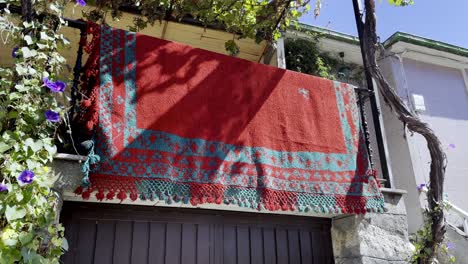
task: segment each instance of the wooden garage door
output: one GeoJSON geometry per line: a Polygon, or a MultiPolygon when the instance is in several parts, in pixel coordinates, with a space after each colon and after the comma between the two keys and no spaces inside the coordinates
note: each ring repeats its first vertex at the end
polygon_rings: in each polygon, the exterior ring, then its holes
{"type": "Polygon", "coordinates": [[[206,264],[212,263],[221,264],[284,264],[309,263],[320,264],[333,263],[330,232],[330,220],[305,217],[259,214],[193,209],[178,209],[135,206],[113,205],[67,202],[62,212],[62,220],[66,229],[66,234],[69,244],[69,252],[64,255],[63,262],[69,264],[96,263],[100,264],[117,263],[206,264]]]}

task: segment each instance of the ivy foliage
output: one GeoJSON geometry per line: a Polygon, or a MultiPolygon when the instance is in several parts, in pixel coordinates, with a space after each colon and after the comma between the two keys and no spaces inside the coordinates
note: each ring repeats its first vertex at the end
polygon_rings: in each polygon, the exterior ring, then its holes
{"type": "Polygon", "coordinates": [[[409,261],[413,264],[419,264],[422,259],[427,259],[431,256],[436,255],[437,259],[432,260],[433,263],[456,263],[456,257],[452,254],[455,246],[453,243],[449,242],[445,239],[444,243],[436,245],[435,244],[435,248],[427,247],[427,242],[432,240],[432,227],[431,214],[438,211],[446,211],[450,210],[450,204],[446,202],[443,202],[432,211],[427,208],[423,211],[424,219],[424,224],[421,229],[412,235],[411,239],[412,243],[415,247],[414,252],[409,261]]]}
{"type": "Polygon", "coordinates": [[[414,0],[387,0],[389,4],[396,6],[406,6],[414,4],[414,0]]]}
{"type": "MultiPolygon", "coordinates": [[[[13,68],[0,68],[0,257],[1,263],[59,263],[58,257],[69,247],[64,237],[64,228],[57,222],[56,209],[59,200],[57,195],[52,189],[54,181],[49,165],[52,161],[57,149],[53,138],[59,123],[55,115],[65,116],[66,109],[57,103],[57,99],[64,95],[52,91],[44,84],[44,80],[55,80],[65,62],[58,50],[58,45],[67,45],[67,40],[56,32],[64,22],[60,19],[64,3],[36,0],[33,8],[37,11],[33,19],[22,22],[19,17],[14,17],[7,8],[1,11],[0,30],[3,36],[8,36],[9,43],[16,47],[12,50],[11,59],[14,64],[13,68]]],[[[7,1],[7,4],[19,4],[14,1],[7,1]]],[[[50,82],[49,86],[57,84],[50,82]]]]}
{"type": "Polygon", "coordinates": [[[336,79],[336,76],[332,73],[332,69],[336,68],[338,61],[323,53],[319,50],[318,43],[318,35],[313,35],[310,39],[294,38],[289,38],[285,40],[285,56],[287,68],[291,70],[303,73],[319,76],[330,79],[336,79]]]}
{"type": "Polygon", "coordinates": [[[147,0],[143,1],[135,0],[100,0],[88,2],[96,8],[84,13],[84,16],[90,20],[98,22],[104,22],[108,19],[119,19],[123,15],[122,10],[131,11],[141,14],[134,19],[134,25],[129,26],[130,30],[137,31],[162,20],[178,21],[185,18],[190,18],[206,27],[210,26],[224,30],[233,34],[233,40],[228,41],[225,46],[228,51],[235,56],[239,50],[236,40],[244,38],[254,39],[258,42],[264,40],[272,42],[276,40],[281,36],[280,31],[285,30],[291,25],[295,24],[302,15],[310,10],[309,0],[227,0],[147,0]]]}
{"type": "Polygon", "coordinates": [[[333,54],[322,51],[319,46],[319,42],[322,37],[322,34],[316,33],[309,33],[307,38],[292,37],[285,40],[285,56],[287,69],[308,74],[352,84],[362,88],[366,87],[364,72],[364,70],[362,66],[344,61],[345,51],[341,54],[333,54]]]}

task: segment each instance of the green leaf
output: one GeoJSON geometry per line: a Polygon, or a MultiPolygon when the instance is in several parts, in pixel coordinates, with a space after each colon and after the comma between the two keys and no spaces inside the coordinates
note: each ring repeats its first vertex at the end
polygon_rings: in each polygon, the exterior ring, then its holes
{"type": "Polygon", "coordinates": [[[23,26],[26,28],[32,27],[33,25],[34,24],[26,21],[24,23],[23,21],[23,26]]]}
{"type": "Polygon", "coordinates": [[[43,145],[42,141],[38,140],[39,141],[34,141],[33,139],[29,138],[27,138],[24,143],[25,145],[26,146],[31,148],[35,153],[42,149],[43,145]]]}
{"type": "MultiPolygon", "coordinates": [[[[3,230],[2,231],[1,236],[1,240],[4,245],[12,247],[16,245],[18,240],[18,233],[16,233],[16,231],[8,227],[3,230]]],[[[2,252],[3,248],[1,251],[0,252],[2,252]]]]}
{"type": "Polygon", "coordinates": [[[57,152],[57,147],[55,145],[47,144],[45,141],[44,143],[44,147],[49,154],[50,156],[54,156],[57,152]]]}
{"type": "Polygon", "coordinates": [[[24,37],[24,40],[27,44],[28,45],[34,44],[33,43],[31,36],[28,35],[24,37]]]}
{"type": "Polygon", "coordinates": [[[18,74],[21,75],[25,75],[29,72],[28,71],[27,67],[23,67],[22,65],[18,64],[17,63],[15,69],[18,74]]]}
{"type": "Polygon", "coordinates": [[[40,50],[44,49],[49,48],[49,45],[47,44],[36,43],[37,47],[38,45],[39,50],[40,50]]]}
{"type": "Polygon", "coordinates": [[[55,245],[57,247],[61,247],[63,243],[62,239],[58,237],[52,237],[51,241],[53,245],[55,245]]]}
{"type": "Polygon", "coordinates": [[[20,260],[21,256],[19,251],[15,248],[12,248],[2,247],[2,250],[0,250],[0,260],[4,261],[2,262],[5,263],[16,263],[20,260]]]}
{"type": "Polygon", "coordinates": [[[240,49],[239,47],[234,40],[228,40],[225,44],[225,48],[228,53],[233,56],[237,56],[240,51],[240,49]]]}
{"type": "Polygon", "coordinates": [[[10,222],[18,219],[22,219],[26,214],[26,210],[22,208],[20,208],[16,206],[10,207],[8,204],[5,211],[5,216],[8,222],[10,222]]]}
{"type": "Polygon", "coordinates": [[[26,58],[28,58],[33,57],[37,55],[37,51],[35,50],[31,50],[27,47],[22,47],[21,49],[23,57],[26,58]]]}
{"type": "Polygon", "coordinates": [[[1,154],[10,149],[11,147],[11,146],[2,141],[0,141],[0,154],[1,154]]]}
{"type": "Polygon", "coordinates": [[[26,245],[31,242],[34,237],[34,232],[31,231],[29,232],[22,231],[19,235],[19,240],[23,246],[26,245]]]}
{"type": "Polygon", "coordinates": [[[16,90],[20,92],[25,92],[29,90],[30,88],[29,86],[25,86],[21,84],[16,84],[15,87],[16,90]]]}
{"type": "Polygon", "coordinates": [[[45,41],[52,40],[54,39],[50,37],[49,37],[43,30],[42,32],[41,30],[40,35],[41,40],[47,40],[45,41]]]}
{"type": "Polygon", "coordinates": [[[15,193],[15,197],[17,202],[21,202],[22,201],[24,196],[23,195],[20,191],[15,193]]]}

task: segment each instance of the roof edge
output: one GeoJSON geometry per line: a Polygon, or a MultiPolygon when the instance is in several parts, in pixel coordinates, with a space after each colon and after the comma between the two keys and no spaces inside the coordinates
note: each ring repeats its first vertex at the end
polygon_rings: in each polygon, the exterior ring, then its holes
{"type": "Polygon", "coordinates": [[[468,49],[464,48],[454,45],[439,41],[410,34],[398,31],[391,36],[383,42],[384,47],[387,48],[398,42],[403,42],[416,45],[434,49],[465,57],[468,57],[468,49]]]}
{"type": "Polygon", "coordinates": [[[355,45],[359,45],[359,38],[355,36],[335,31],[320,27],[316,26],[309,25],[301,23],[298,23],[298,27],[291,25],[290,29],[302,32],[308,32],[321,34],[325,35],[326,38],[340,41],[355,45]]]}
{"type": "MultiPolygon", "coordinates": [[[[399,31],[397,31],[386,40],[383,43],[384,47],[388,48],[397,43],[398,42],[403,42],[433,49],[450,53],[459,56],[468,57],[468,49],[458,46],[443,42],[407,33],[399,31]]],[[[308,32],[322,34],[327,38],[355,45],[359,45],[359,38],[355,36],[351,35],[316,26],[309,25],[301,23],[298,23],[298,27],[292,26],[291,25],[290,29],[302,32],[308,32]]]]}

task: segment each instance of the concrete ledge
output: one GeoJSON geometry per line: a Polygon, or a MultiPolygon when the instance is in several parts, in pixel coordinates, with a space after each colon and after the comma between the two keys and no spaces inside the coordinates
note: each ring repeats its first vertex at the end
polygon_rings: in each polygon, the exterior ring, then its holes
{"type": "Polygon", "coordinates": [[[380,188],[381,192],[385,194],[385,193],[392,194],[397,194],[402,195],[407,194],[407,191],[406,190],[390,188],[380,188]]]}
{"type": "Polygon", "coordinates": [[[56,178],[56,180],[54,184],[54,188],[63,192],[67,190],[73,191],[80,185],[83,177],[83,173],[81,171],[81,163],[86,160],[87,157],[83,156],[59,153],[55,156],[51,167],[52,171],[56,178]]]}
{"type": "Polygon", "coordinates": [[[65,160],[74,161],[86,161],[87,157],[82,155],[78,155],[62,153],[57,153],[54,158],[55,159],[65,160]]]}

